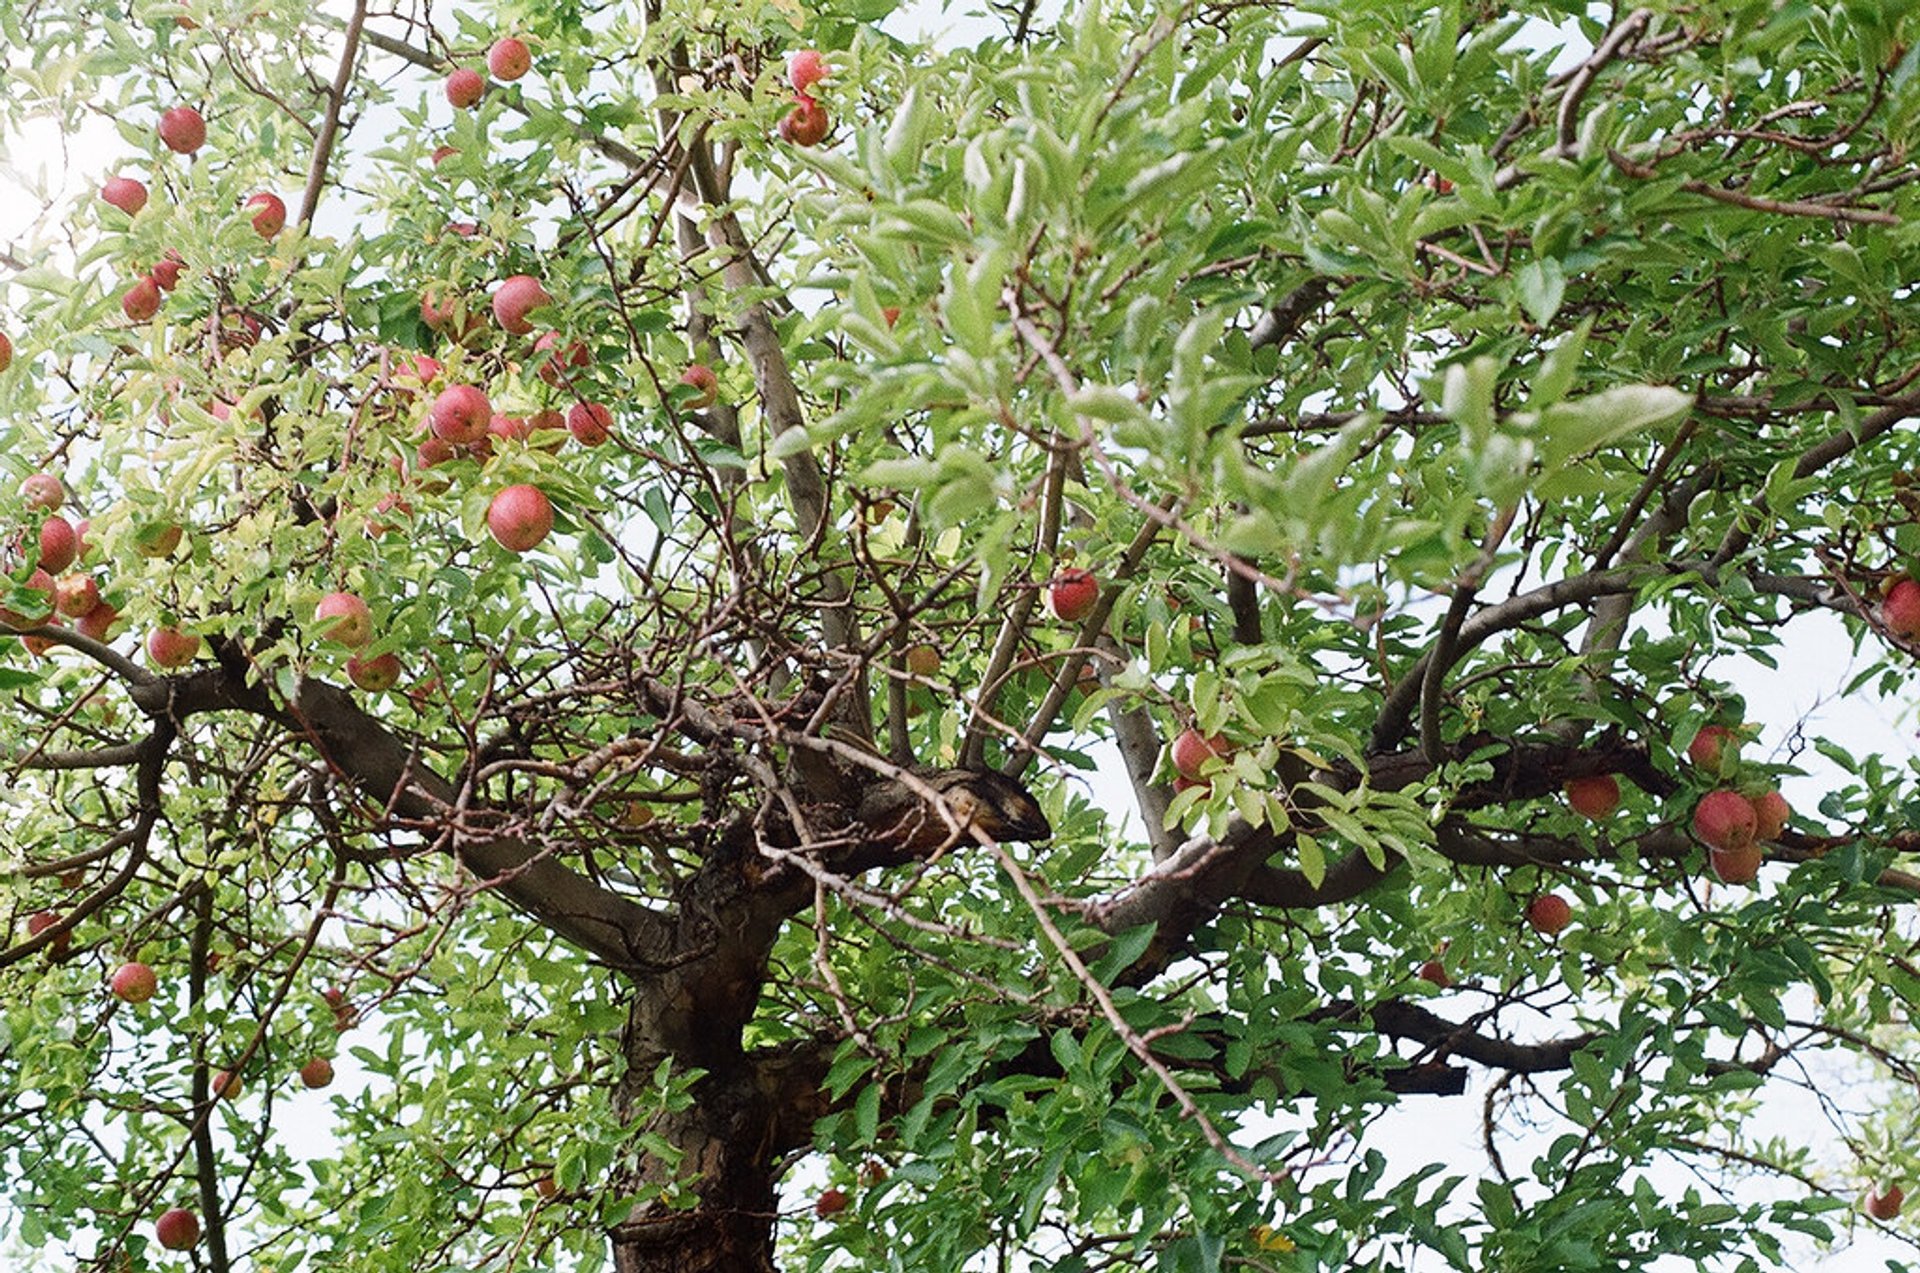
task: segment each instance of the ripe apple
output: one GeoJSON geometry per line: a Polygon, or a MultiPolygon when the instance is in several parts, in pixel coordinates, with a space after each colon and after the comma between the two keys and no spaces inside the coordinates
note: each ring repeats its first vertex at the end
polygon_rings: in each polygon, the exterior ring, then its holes
{"type": "Polygon", "coordinates": [[[350,680],[356,687],[369,692],[380,692],[391,689],[399,680],[403,672],[402,664],[394,653],[389,652],[369,658],[356,656],[348,660],[347,673],[350,680]]]}
{"type": "Polygon", "coordinates": [[[1892,1220],[1899,1215],[1904,1201],[1904,1191],[1900,1185],[1890,1183],[1871,1187],[1863,1200],[1863,1208],[1870,1217],[1884,1221],[1892,1220]]]}
{"type": "Polygon", "coordinates": [[[157,977],[153,969],[144,963],[133,961],[122,965],[111,975],[110,990],[115,997],[125,1002],[135,1004],[145,1003],[153,998],[158,988],[157,977]]]}
{"type": "Polygon", "coordinates": [[[183,533],[182,529],[177,523],[147,523],[136,529],[134,538],[137,551],[144,557],[151,559],[163,558],[172,554],[179,546],[183,533]]]}
{"type": "Polygon", "coordinates": [[[430,161],[437,167],[444,160],[460,153],[458,148],[448,145],[442,145],[435,148],[430,157],[430,161]]]}
{"type": "Polygon", "coordinates": [[[847,1208],[849,1200],[847,1194],[839,1188],[828,1188],[819,1194],[814,1205],[816,1216],[823,1219],[838,1215],[847,1208]]]}
{"type": "Polygon", "coordinates": [[[1729,760],[1737,758],[1738,750],[1744,740],[1735,729],[1718,724],[1703,726],[1687,746],[1687,755],[1692,764],[1711,773],[1718,774],[1729,760]]]}
{"type": "Polygon", "coordinates": [[[120,176],[110,177],[103,185],[100,192],[101,199],[130,216],[137,214],[148,202],[148,191],[146,186],[136,179],[120,176]]]}
{"type": "Polygon", "coordinates": [[[890,328],[896,325],[902,311],[898,306],[887,306],[882,308],[882,316],[890,328]]]}
{"type": "Polygon", "coordinates": [[[689,398],[683,405],[690,409],[704,409],[713,405],[717,398],[717,377],[711,368],[704,364],[697,363],[688,367],[680,377],[679,384],[695,387],[697,395],[689,398]]]}
{"type": "Polygon", "coordinates": [[[567,417],[567,428],[574,438],[586,447],[596,447],[606,442],[611,435],[612,417],[609,408],[597,403],[577,402],[569,410],[567,417]]]}
{"type": "Polygon", "coordinates": [[[211,1076],[209,1086],[210,1094],[214,1100],[225,1099],[232,1101],[238,1098],[242,1086],[239,1075],[227,1069],[219,1069],[211,1076]]]}
{"type": "Polygon", "coordinates": [[[500,283],[494,292],[491,304],[495,318],[502,328],[511,333],[524,335],[532,331],[533,327],[527,316],[533,310],[552,303],[552,299],[537,278],[522,274],[508,277],[500,283]]]}
{"type": "Polygon", "coordinates": [[[819,103],[808,97],[802,97],[781,121],[778,128],[781,138],[797,146],[810,147],[822,142],[831,127],[829,117],[819,103]]]}
{"type": "Polygon", "coordinates": [[[57,580],[55,586],[56,610],[70,618],[83,618],[100,604],[100,595],[97,583],[90,575],[68,575],[57,580]]]}
{"type": "Polygon", "coordinates": [[[504,82],[516,81],[527,73],[531,65],[530,51],[523,41],[514,37],[503,37],[495,42],[489,50],[487,57],[489,72],[497,79],[504,82]]]}
{"type": "Polygon", "coordinates": [[[315,615],[316,628],[321,638],[335,644],[357,649],[369,643],[373,635],[373,624],[370,610],[364,600],[351,592],[337,591],[325,595],[316,606],[315,615]]]}
{"type": "Polygon", "coordinates": [[[551,531],[555,513],[548,498],[534,485],[520,484],[504,488],[495,494],[490,502],[487,515],[489,533],[502,548],[515,553],[524,553],[541,543],[551,531]]]}
{"type": "Polygon", "coordinates": [[[1620,789],[1616,778],[1611,773],[1569,779],[1564,786],[1568,803],[1575,811],[1591,819],[1600,820],[1610,816],[1620,805],[1620,789]]]}
{"type": "Polygon", "coordinates": [[[334,1079],[334,1067],[326,1057],[315,1057],[308,1060],[299,1070],[299,1079],[303,1086],[311,1091],[329,1086],[334,1079]]]}
{"type": "Polygon", "coordinates": [[[485,79],[476,72],[467,68],[460,68],[453,71],[446,79],[444,89],[446,98],[457,109],[470,108],[478,103],[485,91],[485,79]]]}
{"type": "Polygon", "coordinates": [[[4,332],[0,332],[0,373],[4,373],[9,368],[13,353],[12,343],[4,332]]]}
{"type": "Polygon", "coordinates": [[[541,1199],[551,1199],[558,1195],[558,1187],[553,1175],[547,1174],[536,1179],[533,1185],[534,1190],[541,1199]]]}
{"type": "Polygon", "coordinates": [[[1069,568],[1058,572],[1046,586],[1045,603],[1048,610],[1055,618],[1065,622],[1078,622],[1086,618],[1094,608],[1099,596],[1099,585],[1091,571],[1080,568],[1069,568]]]}
{"type": "Polygon", "coordinates": [[[24,587],[45,595],[45,609],[36,608],[32,614],[23,614],[0,606],[0,620],[17,628],[33,627],[45,623],[53,617],[55,608],[54,600],[55,588],[52,576],[43,568],[35,568],[24,587]]]}
{"type": "Polygon", "coordinates": [[[1778,839],[1791,817],[1791,806],[1777,790],[1770,790],[1753,799],[1756,816],[1756,839],[1760,841],[1772,841],[1778,839]]]}
{"type": "Polygon", "coordinates": [[[1693,829],[1696,836],[1711,848],[1723,850],[1738,850],[1754,844],[1757,827],[1757,815],[1753,803],[1738,792],[1727,788],[1721,788],[1708,793],[1697,803],[1693,817],[1693,829]]]}
{"type": "Polygon", "coordinates": [[[827,76],[829,69],[818,51],[813,49],[801,49],[790,55],[787,66],[788,81],[796,92],[805,95],[814,83],[827,76]]]}
{"type": "Polygon", "coordinates": [[[549,385],[560,385],[570,369],[583,368],[590,364],[590,353],[582,342],[575,341],[562,345],[562,340],[558,332],[547,332],[538,338],[533,346],[535,354],[548,354],[547,358],[540,363],[539,374],[549,385]]]}
{"type": "Polygon", "coordinates": [[[91,639],[104,643],[110,640],[112,627],[118,621],[119,613],[116,608],[103,601],[79,618],[75,626],[77,632],[91,639]]]}
{"type": "Polygon", "coordinates": [[[490,438],[506,441],[524,442],[531,436],[532,428],[528,418],[495,413],[490,421],[488,430],[490,438]]]}
{"type": "Polygon", "coordinates": [[[485,393],[472,385],[458,384],[443,390],[435,399],[430,412],[431,426],[434,436],[446,442],[461,445],[471,444],[486,436],[493,414],[493,408],[485,393]]]}
{"type": "MultiPolygon", "coordinates": [[[[43,910],[30,916],[27,922],[27,932],[30,938],[35,937],[57,925],[62,917],[55,912],[43,910]]],[[[57,959],[67,954],[71,946],[71,930],[61,933],[50,941],[46,949],[49,957],[57,959]]]]}
{"type": "MultiPolygon", "coordinates": [[[[457,296],[444,296],[438,289],[430,288],[422,293],[420,303],[420,313],[423,323],[429,328],[437,332],[443,332],[450,328],[463,336],[468,325],[460,321],[465,317],[465,303],[457,296]]],[[[423,381],[430,378],[422,376],[423,381]]]]}
{"type": "Polygon", "coordinates": [[[186,106],[177,106],[161,114],[157,130],[162,143],[176,153],[186,155],[194,154],[206,141],[206,124],[197,110],[186,106]]]}
{"type": "Polygon", "coordinates": [[[1534,898],[1525,909],[1525,918],[1536,931],[1547,936],[1557,935],[1569,924],[1571,917],[1571,907],[1565,899],[1554,893],[1546,893],[1534,898]]]}
{"type": "Polygon", "coordinates": [[[1882,601],[1882,620],[1891,633],[1905,640],[1920,636],[1920,584],[1911,578],[1903,578],[1894,584],[1882,601]]]}
{"type": "Polygon", "coordinates": [[[923,643],[910,647],[905,654],[905,667],[912,676],[925,679],[935,676],[940,671],[941,657],[937,648],[930,644],[923,643]]]}
{"type": "Polygon", "coordinates": [[[1727,884],[1750,884],[1756,879],[1764,858],[1763,850],[1757,842],[1750,841],[1734,848],[1709,848],[1709,867],[1716,878],[1727,884]]]}
{"type": "Polygon", "coordinates": [[[137,280],[122,296],[120,303],[124,314],[130,321],[143,322],[152,318],[158,311],[162,298],[159,286],[150,275],[137,280]]]}
{"type": "Polygon", "coordinates": [[[201,1235],[200,1220],[193,1211],[183,1208],[174,1208],[166,1211],[155,1221],[155,1236],[160,1246],[168,1250],[189,1250],[197,1244],[201,1235]]]}
{"type": "Polygon", "coordinates": [[[1175,769],[1179,775],[1192,781],[1201,780],[1203,768],[1208,760],[1229,756],[1234,748],[1220,735],[1207,736],[1191,726],[1176,737],[1170,748],[1170,758],[1175,769]]]}
{"type": "Polygon", "coordinates": [[[50,572],[58,573],[67,569],[78,556],[79,538],[70,522],[56,513],[43,520],[39,534],[39,565],[50,572]]]}
{"type": "Polygon", "coordinates": [[[23,480],[19,489],[20,494],[28,507],[53,512],[62,506],[65,496],[64,488],[58,477],[45,473],[36,473],[23,480]]]}
{"type": "Polygon", "coordinates": [[[1421,966],[1418,973],[1420,978],[1441,989],[1449,988],[1453,983],[1443,963],[1438,958],[1426,960],[1421,966]]]}
{"type": "Polygon", "coordinates": [[[163,293],[169,293],[177,287],[184,268],[184,261],[174,249],[168,249],[160,261],[155,264],[148,276],[163,293]]]}
{"type": "Polygon", "coordinates": [[[279,233],[286,221],[287,210],[283,200],[275,194],[263,192],[250,197],[244,206],[248,209],[257,209],[252,216],[252,226],[261,237],[270,239],[279,233]]]}
{"type": "Polygon", "coordinates": [[[170,669],[185,667],[193,661],[199,651],[200,639],[198,635],[185,633],[174,627],[161,627],[151,632],[147,641],[147,652],[151,661],[161,668],[170,669]]]}

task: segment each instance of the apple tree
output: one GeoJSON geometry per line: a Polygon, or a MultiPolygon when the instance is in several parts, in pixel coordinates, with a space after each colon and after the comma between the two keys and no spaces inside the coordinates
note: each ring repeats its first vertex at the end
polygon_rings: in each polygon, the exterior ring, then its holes
{"type": "Polygon", "coordinates": [[[1758,1267],[1894,1218],[1917,1151],[1885,1109],[1913,1081],[1914,766],[1778,709],[1810,683],[1866,698],[1901,690],[1920,639],[1920,311],[1915,302],[1920,12],[1875,0],[1599,5],[1008,2],[971,16],[862,0],[369,6],[364,0],[48,0],[3,4],[5,197],[46,211],[0,258],[0,718],[6,935],[0,938],[0,1231],[48,1268],[708,1271],[1758,1267]],[[1474,1161],[1399,1131],[1401,1114],[1474,1102],[1485,1123],[1474,1161]],[[1790,663],[1815,629],[1852,673],[1790,663]],[[1820,1094],[1824,1074],[1870,1085],[1869,1101],[1820,1094]]]}

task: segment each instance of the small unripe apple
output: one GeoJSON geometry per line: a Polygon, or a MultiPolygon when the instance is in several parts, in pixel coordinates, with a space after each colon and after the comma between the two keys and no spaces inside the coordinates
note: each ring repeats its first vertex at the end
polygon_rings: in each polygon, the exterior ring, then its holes
{"type": "Polygon", "coordinates": [[[830,130],[830,120],[824,108],[813,99],[803,97],[782,119],[778,127],[779,135],[785,140],[800,147],[811,147],[822,141],[830,130]]]}
{"type": "Polygon", "coordinates": [[[1209,760],[1229,756],[1234,748],[1220,735],[1207,736],[1190,726],[1176,737],[1170,748],[1170,760],[1179,775],[1192,781],[1201,780],[1203,768],[1209,760]]]}
{"type": "Polygon", "coordinates": [[[206,142],[206,125],[198,111],[188,106],[177,106],[163,113],[160,118],[157,130],[162,143],[177,154],[192,155],[206,142]]]}
{"type": "Polygon", "coordinates": [[[1871,1187],[1863,1201],[1863,1208],[1870,1217],[1884,1221],[1892,1220],[1899,1215],[1904,1201],[1904,1191],[1900,1185],[1890,1183],[1871,1187]]]}
{"type": "Polygon", "coordinates": [[[1449,988],[1453,983],[1443,963],[1438,959],[1429,959],[1422,963],[1418,973],[1420,978],[1441,989],[1449,988]]]}
{"type": "Polygon", "coordinates": [[[1687,754],[1691,764],[1717,775],[1729,760],[1736,758],[1743,740],[1740,734],[1730,727],[1715,724],[1702,727],[1687,746],[1687,754]]]}
{"type": "Polygon", "coordinates": [[[437,396],[430,410],[431,427],[434,436],[446,442],[461,445],[471,444],[486,436],[493,414],[493,408],[485,393],[471,385],[460,384],[448,387],[437,396]]]}
{"type": "Polygon", "coordinates": [[[457,109],[470,108],[479,102],[485,90],[485,80],[479,73],[467,68],[460,68],[453,71],[446,79],[444,89],[447,100],[457,109]]]}
{"type": "Polygon", "coordinates": [[[690,366],[682,373],[679,383],[695,388],[698,392],[696,396],[690,397],[683,405],[690,409],[704,409],[713,405],[717,398],[718,384],[716,375],[712,369],[704,364],[697,363],[690,366]]]}
{"type": "Polygon", "coordinates": [[[1046,586],[1045,603],[1048,610],[1055,618],[1065,622],[1079,622],[1092,612],[1099,597],[1099,585],[1091,571],[1080,568],[1068,568],[1057,573],[1046,586]]]}
{"type": "Polygon", "coordinates": [[[1882,620],[1889,631],[1900,638],[1910,639],[1920,635],[1920,582],[1904,577],[1894,584],[1882,601],[1882,620]]]}
{"type": "Polygon", "coordinates": [[[197,655],[201,640],[198,635],[185,633],[174,627],[161,627],[150,633],[147,643],[147,653],[152,662],[163,669],[175,669],[187,666],[197,655]]]}
{"type": "Polygon", "coordinates": [[[788,59],[787,70],[789,82],[797,93],[807,94],[812,85],[828,75],[829,70],[818,50],[804,49],[793,52],[788,59]]]}
{"type": "Polygon", "coordinates": [[[162,295],[158,284],[150,275],[137,280],[122,296],[120,303],[124,314],[131,321],[142,322],[150,319],[157,313],[162,301],[162,295]]]}
{"type": "MultiPolygon", "coordinates": [[[[62,917],[55,912],[44,910],[31,915],[27,922],[27,932],[29,937],[36,937],[57,925],[62,917]]],[[[49,957],[57,959],[67,954],[71,946],[71,930],[69,929],[51,940],[45,949],[49,957]]]]}
{"type": "Polygon", "coordinates": [[[369,643],[373,635],[373,623],[370,610],[364,600],[351,592],[337,591],[325,595],[316,606],[315,621],[317,632],[321,638],[335,644],[357,649],[369,643]]]}
{"type": "Polygon", "coordinates": [[[1565,794],[1570,807],[1584,816],[1596,820],[1607,818],[1620,806],[1620,790],[1617,780],[1611,773],[1569,779],[1565,785],[1565,794]]]}
{"type": "Polygon", "coordinates": [[[39,534],[39,565],[48,571],[56,574],[67,569],[78,556],[79,538],[72,525],[63,517],[53,513],[42,522],[39,534]]]}
{"type": "Polygon", "coordinates": [[[1751,841],[1729,848],[1709,848],[1709,867],[1716,878],[1725,884],[1750,884],[1756,879],[1764,858],[1763,850],[1757,842],[1751,841]]]}
{"type": "Polygon", "coordinates": [[[612,415],[608,408],[599,403],[577,402],[570,408],[567,417],[567,427],[572,436],[584,446],[596,447],[606,442],[611,435],[612,415]]]}
{"type": "Polygon", "coordinates": [[[527,316],[533,310],[552,303],[552,299],[538,279],[532,276],[522,274],[508,277],[500,283],[493,293],[491,305],[496,320],[504,330],[516,334],[526,334],[534,330],[527,316]]]}
{"type": "Polygon", "coordinates": [[[144,963],[133,961],[122,965],[111,975],[110,990],[115,997],[125,1002],[133,1004],[145,1003],[153,998],[158,988],[157,977],[153,969],[144,963]]]}
{"type": "Polygon", "coordinates": [[[182,528],[177,523],[147,523],[135,531],[136,550],[144,557],[151,559],[163,558],[170,555],[178,548],[183,536],[182,528]]]}
{"type": "Polygon", "coordinates": [[[575,341],[564,344],[558,332],[547,332],[540,336],[533,346],[535,353],[549,355],[539,365],[539,374],[549,385],[560,386],[570,370],[588,366],[591,360],[589,352],[583,343],[575,341]]]}
{"type": "Polygon", "coordinates": [[[913,676],[923,679],[931,678],[938,673],[941,663],[941,657],[937,648],[930,644],[923,643],[910,647],[905,654],[905,665],[908,672],[913,676]]]}
{"type": "Polygon", "coordinates": [[[311,1091],[329,1086],[334,1079],[334,1069],[329,1059],[322,1057],[315,1057],[308,1060],[299,1070],[299,1079],[303,1086],[311,1091]]]}
{"type": "Polygon", "coordinates": [[[495,494],[490,502],[487,515],[489,533],[502,548],[515,553],[525,553],[541,543],[551,531],[555,513],[548,498],[534,485],[520,484],[504,488],[495,494]]]}
{"type": "Polygon", "coordinates": [[[843,1190],[836,1188],[828,1188],[819,1194],[814,1205],[816,1216],[823,1219],[838,1215],[847,1208],[849,1199],[843,1190]]]}
{"type": "Polygon", "coordinates": [[[285,224],[287,212],[284,202],[279,196],[265,191],[254,195],[246,201],[245,208],[255,210],[251,221],[255,230],[261,237],[270,239],[279,233],[285,224]]]}
{"type": "Polygon", "coordinates": [[[115,175],[104,183],[100,192],[101,199],[130,216],[137,214],[148,202],[148,191],[144,183],[132,178],[115,175]]]}
{"type": "Polygon", "coordinates": [[[58,510],[64,502],[65,490],[59,479],[51,474],[36,473],[23,480],[19,489],[23,499],[28,506],[50,512],[58,510]]]}
{"type": "Polygon", "coordinates": [[[100,604],[100,595],[97,583],[90,575],[68,575],[57,580],[55,586],[56,610],[70,618],[83,618],[100,604]]]}
{"type": "Polygon", "coordinates": [[[1753,803],[1737,791],[1722,788],[1705,794],[1696,806],[1693,818],[1693,829],[1696,836],[1711,849],[1737,850],[1754,844],[1757,827],[1757,816],[1753,803]]]}
{"type": "Polygon", "coordinates": [[[495,42],[489,50],[487,57],[489,72],[497,79],[504,82],[512,82],[524,76],[531,67],[531,57],[527,44],[515,37],[503,37],[495,42]]]}
{"type": "Polygon", "coordinates": [[[350,680],[356,687],[369,692],[382,692],[395,686],[403,673],[402,664],[394,653],[389,652],[369,658],[352,657],[347,664],[347,673],[350,680]]]}
{"type": "Polygon", "coordinates": [[[178,1251],[192,1249],[198,1242],[201,1235],[200,1219],[193,1211],[183,1208],[173,1208],[163,1213],[155,1222],[155,1236],[160,1246],[168,1250],[178,1251]]]}
{"type": "Polygon", "coordinates": [[[1571,920],[1571,908],[1568,902],[1557,894],[1547,893],[1534,898],[1525,909],[1525,918],[1534,929],[1543,935],[1552,936],[1564,930],[1571,920]]]}
{"type": "Polygon", "coordinates": [[[1777,790],[1770,790],[1753,799],[1756,816],[1756,839],[1760,841],[1774,841],[1781,835],[1791,817],[1791,806],[1777,790]]]}
{"type": "Polygon", "coordinates": [[[111,639],[111,629],[118,620],[119,612],[111,605],[103,601],[79,618],[75,626],[77,632],[91,639],[104,643],[111,639]]]}
{"type": "Polygon", "coordinates": [[[168,249],[160,260],[153,267],[148,276],[163,293],[169,293],[177,287],[185,266],[183,260],[175,250],[168,249]]]}

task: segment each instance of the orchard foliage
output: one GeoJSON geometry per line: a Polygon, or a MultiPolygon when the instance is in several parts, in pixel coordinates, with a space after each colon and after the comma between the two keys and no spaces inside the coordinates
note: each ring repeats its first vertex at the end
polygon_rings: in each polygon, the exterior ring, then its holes
{"type": "Polygon", "coordinates": [[[1779,665],[1782,686],[1898,694],[1915,653],[1920,315],[1914,301],[1920,14],[1891,0],[1648,5],[1006,3],[968,19],[851,0],[368,7],[364,0],[0,0],[7,180],[22,191],[50,172],[45,217],[0,259],[0,726],[6,936],[0,938],[0,1231],[42,1268],[251,1270],[1289,1269],[1786,1267],[1895,1209],[1912,1139],[1857,1100],[1782,1128],[1768,1102],[1829,1075],[1913,1084],[1914,769],[1734,691],[1812,624],[1852,641],[1858,675],[1779,665]],[[1484,1101],[1482,1158],[1384,1132],[1395,1109],[1484,1101]]]}

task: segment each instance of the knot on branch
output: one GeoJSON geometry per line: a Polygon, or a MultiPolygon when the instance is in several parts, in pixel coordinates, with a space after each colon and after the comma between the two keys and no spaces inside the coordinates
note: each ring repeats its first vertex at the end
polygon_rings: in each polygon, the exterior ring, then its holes
{"type": "Polygon", "coordinates": [[[917,857],[980,836],[999,843],[1040,843],[1052,837],[1052,827],[1035,799],[1023,784],[994,770],[955,769],[913,774],[869,788],[855,807],[854,820],[876,840],[898,853],[917,857]]]}

